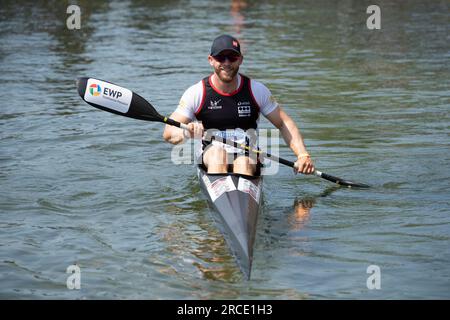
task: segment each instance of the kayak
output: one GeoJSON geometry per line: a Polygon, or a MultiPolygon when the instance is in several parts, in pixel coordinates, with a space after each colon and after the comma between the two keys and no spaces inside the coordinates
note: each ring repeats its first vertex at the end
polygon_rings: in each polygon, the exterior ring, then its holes
{"type": "Polygon", "coordinates": [[[251,270],[253,258],[253,250],[256,232],[256,227],[261,205],[263,176],[249,176],[231,173],[219,174],[208,174],[200,165],[198,168],[198,177],[201,188],[214,212],[213,217],[219,229],[223,235],[231,252],[235,258],[237,264],[246,278],[250,279],[251,270]]]}

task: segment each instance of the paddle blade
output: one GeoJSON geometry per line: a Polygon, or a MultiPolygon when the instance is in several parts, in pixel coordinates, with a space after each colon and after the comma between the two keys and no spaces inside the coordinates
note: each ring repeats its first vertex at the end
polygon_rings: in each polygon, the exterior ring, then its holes
{"type": "Polygon", "coordinates": [[[77,79],[77,86],[78,92],[82,99],[90,105],[102,110],[128,117],[142,120],[164,122],[164,118],[160,115],[150,103],[140,96],[128,89],[121,87],[109,82],[97,79],[85,77],[77,79]]]}

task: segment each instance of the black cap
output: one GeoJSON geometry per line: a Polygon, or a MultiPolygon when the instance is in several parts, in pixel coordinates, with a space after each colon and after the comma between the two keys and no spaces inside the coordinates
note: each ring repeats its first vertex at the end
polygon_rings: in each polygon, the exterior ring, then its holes
{"type": "Polygon", "coordinates": [[[223,51],[228,50],[233,51],[240,55],[241,54],[239,41],[235,38],[229,35],[221,35],[214,40],[211,49],[211,56],[215,56],[220,54],[223,51]]]}

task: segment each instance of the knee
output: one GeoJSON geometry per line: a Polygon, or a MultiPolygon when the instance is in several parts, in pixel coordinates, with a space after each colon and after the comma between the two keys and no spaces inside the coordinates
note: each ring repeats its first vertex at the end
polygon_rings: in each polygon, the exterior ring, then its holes
{"type": "Polygon", "coordinates": [[[243,166],[247,167],[249,166],[256,165],[256,162],[251,159],[251,158],[243,156],[236,158],[233,163],[234,166],[243,166]]]}
{"type": "Polygon", "coordinates": [[[256,171],[256,162],[251,159],[252,158],[241,156],[243,157],[238,157],[233,163],[233,172],[248,175],[254,175],[256,171]]]}
{"type": "Polygon", "coordinates": [[[212,146],[205,150],[204,157],[205,164],[207,164],[224,165],[226,164],[226,159],[227,155],[226,151],[222,148],[217,146],[212,146]]]}

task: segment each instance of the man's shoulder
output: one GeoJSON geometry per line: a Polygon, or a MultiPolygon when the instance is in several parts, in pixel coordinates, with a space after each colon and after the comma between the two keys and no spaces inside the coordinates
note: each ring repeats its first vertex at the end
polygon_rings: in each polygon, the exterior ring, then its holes
{"type": "Polygon", "coordinates": [[[270,94],[270,91],[266,85],[259,81],[251,78],[249,78],[251,82],[251,88],[254,93],[256,92],[257,93],[270,94]]]}
{"type": "Polygon", "coordinates": [[[265,116],[272,112],[278,105],[270,90],[262,82],[252,79],[251,80],[251,89],[252,93],[262,112],[265,116]]]}

